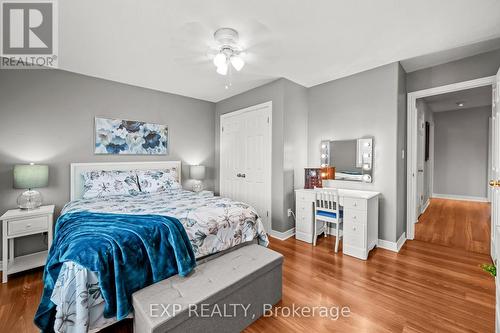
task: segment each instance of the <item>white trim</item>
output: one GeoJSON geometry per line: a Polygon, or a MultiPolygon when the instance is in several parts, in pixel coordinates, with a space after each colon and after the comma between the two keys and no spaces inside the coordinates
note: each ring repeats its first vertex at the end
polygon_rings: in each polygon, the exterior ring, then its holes
{"type": "Polygon", "coordinates": [[[85,171],[98,170],[137,170],[160,169],[178,168],[178,181],[181,183],[182,166],[181,161],[138,161],[136,162],[102,162],[80,163],[71,163],[70,168],[70,201],[81,198],[83,189],[83,178],[80,174],[85,171]]]}
{"type": "Polygon", "coordinates": [[[421,214],[425,213],[425,212],[429,206],[430,204],[430,199],[429,197],[424,205],[422,211],[421,209],[421,214]]]}
{"type": "Polygon", "coordinates": [[[406,241],[406,233],[404,232],[400,237],[397,242],[397,252],[399,252],[406,241]]]}
{"type": "Polygon", "coordinates": [[[274,231],[276,230],[271,230],[271,231],[268,235],[273,238],[283,241],[295,235],[295,227],[293,228],[288,230],[284,232],[274,231]]]}
{"type": "Polygon", "coordinates": [[[416,174],[417,170],[417,143],[418,139],[417,134],[418,121],[417,117],[416,100],[420,98],[474,88],[496,84],[496,76],[491,76],[472,80],[466,81],[428,89],[408,93],[407,104],[407,222],[407,226],[406,235],[409,240],[414,238],[415,227],[414,225],[418,217],[416,216],[417,198],[416,192],[417,188],[416,184],[417,180],[416,174]]]}
{"type": "Polygon", "coordinates": [[[433,193],[432,196],[434,198],[446,199],[453,200],[469,201],[484,202],[489,202],[488,198],[486,197],[471,196],[457,195],[445,194],[441,194],[433,193]]]}
{"type": "Polygon", "coordinates": [[[406,233],[403,233],[400,237],[397,242],[393,242],[381,239],[378,239],[378,242],[377,247],[385,249],[391,251],[395,252],[399,252],[402,247],[406,241],[406,233]]]}
{"type": "Polygon", "coordinates": [[[272,101],[268,101],[260,104],[254,105],[249,107],[234,111],[222,114],[220,117],[222,119],[242,114],[244,113],[262,109],[269,108],[272,110],[272,101]]]}

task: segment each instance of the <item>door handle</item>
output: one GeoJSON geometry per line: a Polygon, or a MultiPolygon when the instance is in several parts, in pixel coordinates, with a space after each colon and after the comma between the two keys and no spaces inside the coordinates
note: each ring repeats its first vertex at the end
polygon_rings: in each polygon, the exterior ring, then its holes
{"type": "Polygon", "coordinates": [[[241,174],[241,177],[244,178],[246,177],[246,174],[241,174]]]}
{"type": "Polygon", "coordinates": [[[424,172],[424,170],[423,169],[419,169],[418,172],[424,172]]]}
{"type": "Polygon", "coordinates": [[[242,177],[241,173],[239,173],[235,176],[239,177],[242,177]]]}
{"type": "Polygon", "coordinates": [[[490,186],[493,187],[500,187],[500,180],[490,180],[489,183],[490,186]]]}

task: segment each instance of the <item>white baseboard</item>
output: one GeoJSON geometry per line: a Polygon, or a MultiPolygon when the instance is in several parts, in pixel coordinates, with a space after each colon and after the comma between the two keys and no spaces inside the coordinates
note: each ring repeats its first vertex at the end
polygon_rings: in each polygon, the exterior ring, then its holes
{"type": "Polygon", "coordinates": [[[395,252],[399,252],[406,240],[406,233],[403,233],[397,242],[393,242],[385,240],[380,239],[378,240],[378,244],[377,246],[381,248],[395,252]]]}
{"type": "Polygon", "coordinates": [[[433,193],[431,198],[437,198],[454,200],[469,201],[485,202],[489,202],[488,198],[486,197],[469,196],[457,195],[443,194],[433,193]]]}
{"type": "Polygon", "coordinates": [[[268,235],[272,237],[283,241],[295,235],[295,227],[284,232],[274,231],[276,230],[271,230],[271,231],[268,235]]]}
{"type": "Polygon", "coordinates": [[[423,209],[421,210],[421,214],[425,213],[425,212],[429,206],[430,204],[430,199],[429,197],[424,205],[423,209]]]}

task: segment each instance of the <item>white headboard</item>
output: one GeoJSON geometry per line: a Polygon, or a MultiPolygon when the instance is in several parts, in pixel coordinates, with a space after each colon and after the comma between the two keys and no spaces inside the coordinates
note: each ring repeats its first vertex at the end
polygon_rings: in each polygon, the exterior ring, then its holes
{"type": "Polygon", "coordinates": [[[139,170],[168,169],[177,168],[178,180],[181,184],[181,161],[149,161],[147,162],[112,162],[90,163],[71,163],[70,170],[70,200],[74,200],[82,198],[83,194],[83,180],[82,173],[85,172],[95,170],[119,170],[123,171],[130,170],[139,170]]]}

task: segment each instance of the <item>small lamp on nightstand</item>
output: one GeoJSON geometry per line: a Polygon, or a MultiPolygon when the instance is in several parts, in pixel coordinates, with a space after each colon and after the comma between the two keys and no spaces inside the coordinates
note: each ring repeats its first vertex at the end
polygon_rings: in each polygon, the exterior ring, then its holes
{"type": "Polygon", "coordinates": [[[37,188],[46,187],[48,184],[48,165],[37,165],[32,163],[27,165],[15,165],[13,173],[14,177],[14,188],[19,189],[28,189],[20,195],[17,200],[18,207],[21,209],[35,209],[41,206],[43,199],[41,193],[32,189],[37,188]]]}
{"type": "Polygon", "coordinates": [[[203,189],[203,185],[202,181],[205,177],[206,170],[205,166],[199,165],[191,165],[190,168],[190,178],[195,180],[195,181],[193,185],[193,191],[195,192],[199,192],[203,189]]]}

